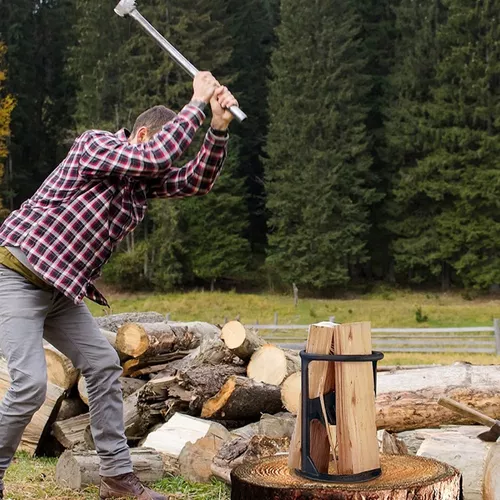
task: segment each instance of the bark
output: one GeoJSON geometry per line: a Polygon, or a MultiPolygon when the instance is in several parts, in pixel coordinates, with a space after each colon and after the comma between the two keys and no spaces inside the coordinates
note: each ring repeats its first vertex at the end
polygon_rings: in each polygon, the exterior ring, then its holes
{"type": "Polygon", "coordinates": [[[57,421],[52,426],[52,432],[54,436],[65,449],[71,449],[85,442],[84,437],[84,433],[90,422],[90,417],[89,412],[63,421],[57,421]]]}
{"type": "Polygon", "coordinates": [[[57,415],[56,421],[63,421],[68,419],[82,414],[88,411],[88,407],[80,398],[76,397],[72,397],[63,400],[60,407],[59,411],[57,415]]]}
{"type": "Polygon", "coordinates": [[[95,318],[98,325],[101,329],[107,330],[116,333],[119,327],[126,323],[146,323],[165,322],[165,316],[155,312],[148,312],[140,313],[135,313],[125,313],[109,315],[95,318]]]}

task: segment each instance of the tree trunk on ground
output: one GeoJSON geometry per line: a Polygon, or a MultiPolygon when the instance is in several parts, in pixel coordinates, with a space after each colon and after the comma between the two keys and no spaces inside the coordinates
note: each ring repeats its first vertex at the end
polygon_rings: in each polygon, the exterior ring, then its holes
{"type": "Polygon", "coordinates": [[[237,438],[223,445],[214,458],[211,470],[213,475],[218,478],[229,484],[231,483],[231,471],[238,466],[252,461],[287,453],[290,445],[290,437],[285,437],[273,438],[263,435],[256,435],[249,438],[237,438]]]}
{"type": "Polygon", "coordinates": [[[282,408],[281,396],[279,387],[273,385],[265,384],[244,377],[236,376],[231,376],[221,389],[217,395],[207,401],[203,406],[201,417],[205,418],[228,419],[230,420],[258,418],[262,412],[271,414],[279,412],[282,408]]]}
{"type": "Polygon", "coordinates": [[[221,333],[221,337],[226,345],[236,356],[245,361],[250,359],[254,352],[265,344],[265,341],[258,334],[258,333],[245,328],[239,321],[230,321],[223,326],[221,333]]]}
{"type": "Polygon", "coordinates": [[[273,457],[241,466],[232,472],[232,500],[294,500],[305,498],[317,500],[337,498],[345,500],[357,500],[361,498],[369,498],[373,500],[398,500],[402,498],[418,498],[432,500],[459,500],[461,496],[460,473],[449,465],[420,457],[405,455],[386,455],[381,457],[384,475],[375,481],[345,485],[337,483],[318,483],[302,478],[290,471],[286,457],[273,457]]]}
{"type": "Polygon", "coordinates": [[[76,384],[78,377],[78,370],[73,365],[71,361],[63,354],[52,346],[47,344],[44,348],[45,355],[47,366],[47,375],[49,382],[60,387],[65,390],[71,389],[76,384]]]}
{"type": "MultiPolygon", "coordinates": [[[[56,480],[57,484],[63,487],[79,490],[91,485],[97,485],[100,483],[99,466],[100,463],[98,455],[93,451],[78,452],[66,451],[61,456],[58,461],[56,468],[56,480]]],[[[162,457],[159,453],[153,450],[145,448],[136,448],[131,450],[132,463],[134,471],[142,482],[148,483],[160,480],[164,477],[164,469],[162,457]]]]}
{"type": "Polygon", "coordinates": [[[109,315],[95,318],[98,325],[101,329],[108,330],[115,333],[118,331],[119,327],[126,323],[156,323],[165,321],[165,316],[155,312],[147,312],[141,313],[135,312],[137,313],[125,313],[109,315]]]}
{"type": "Polygon", "coordinates": [[[72,397],[63,400],[60,407],[59,411],[57,415],[56,421],[63,421],[82,414],[88,411],[88,407],[80,398],[76,397],[72,397]]]}
{"type": "MultiPolygon", "coordinates": [[[[46,398],[42,407],[37,411],[24,431],[19,448],[20,451],[25,451],[31,455],[39,455],[42,451],[45,439],[49,438],[52,423],[56,418],[65,395],[65,391],[60,387],[48,382],[46,398]]],[[[11,380],[8,372],[6,359],[0,358],[0,400],[3,399],[11,384],[11,380]]]]}
{"type": "Polygon", "coordinates": [[[208,323],[197,322],[187,323],[161,322],[163,323],[126,323],[118,329],[116,344],[119,350],[134,358],[145,357],[152,357],[181,350],[188,350],[193,349],[200,345],[201,339],[206,336],[220,336],[220,330],[215,326],[208,323]]]}
{"type": "Polygon", "coordinates": [[[290,375],[295,372],[300,370],[300,356],[297,352],[282,349],[274,345],[267,344],[254,352],[247,367],[247,376],[252,379],[269,384],[275,385],[279,385],[290,375]]]}
{"type": "Polygon", "coordinates": [[[84,435],[85,429],[90,425],[90,417],[89,412],[63,421],[56,421],[52,426],[52,433],[61,445],[66,449],[72,449],[76,446],[85,442],[84,435]]]}
{"type": "Polygon", "coordinates": [[[474,422],[468,418],[441,406],[437,403],[438,397],[445,396],[470,406],[494,418],[500,416],[500,366],[475,366],[467,364],[456,364],[451,366],[434,367],[415,370],[379,374],[377,378],[377,426],[393,432],[451,424],[469,424],[474,422]]]}

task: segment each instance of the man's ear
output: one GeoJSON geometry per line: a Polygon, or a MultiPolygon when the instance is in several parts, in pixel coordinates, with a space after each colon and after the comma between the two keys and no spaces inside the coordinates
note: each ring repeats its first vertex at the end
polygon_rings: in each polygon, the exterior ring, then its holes
{"type": "Polygon", "coordinates": [[[148,139],[148,131],[147,127],[143,126],[138,129],[135,139],[136,139],[137,143],[142,143],[147,141],[148,139]]]}

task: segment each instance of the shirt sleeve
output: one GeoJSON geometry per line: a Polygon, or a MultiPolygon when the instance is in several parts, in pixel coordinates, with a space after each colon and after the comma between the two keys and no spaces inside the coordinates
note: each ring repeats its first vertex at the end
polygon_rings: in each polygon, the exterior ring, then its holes
{"type": "Polygon", "coordinates": [[[158,177],[164,175],[172,165],[189,147],[196,132],[203,122],[205,115],[199,107],[192,105],[187,105],[181,111],[176,118],[166,124],[161,131],[148,142],[134,145],[119,140],[115,135],[107,133],[89,132],[82,138],[84,144],[80,162],[80,168],[82,175],[89,177],[123,176],[142,177],[158,177]]]}
{"type": "Polygon", "coordinates": [[[199,152],[195,158],[182,167],[168,170],[163,178],[151,180],[148,184],[148,198],[176,198],[207,194],[212,188],[219,175],[227,155],[228,135],[222,136],[215,133],[209,129],[199,152]]]}

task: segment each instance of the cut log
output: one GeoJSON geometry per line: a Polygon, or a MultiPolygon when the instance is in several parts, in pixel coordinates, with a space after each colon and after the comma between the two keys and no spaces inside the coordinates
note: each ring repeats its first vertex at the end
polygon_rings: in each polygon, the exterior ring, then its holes
{"type": "Polygon", "coordinates": [[[213,475],[219,479],[229,484],[231,483],[231,471],[238,466],[250,462],[273,456],[286,454],[290,445],[290,437],[273,438],[262,435],[255,435],[248,439],[238,438],[224,444],[214,458],[211,469],[213,475]]]}
{"type": "Polygon", "coordinates": [[[144,403],[141,398],[144,388],[140,388],[132,394],[124,399],[124,417],[125,433],[128,439],[135,440],[140,440],[146,435],[149,429],[162,420],[161,410],[164,404],[161,404],[157,407],[153,404],[144,403]]]}
{"type": "Polygon", "coordinates": [[[281,387],[281,396],[284,407],[290,412],[297,415],[300,403],[301,389],[301,372],[299,371],[292,374],[286,378],[281,387]]]}
{"type": "MultiPolygon", "coordinates": [[[[463,477],[463,487],[464,499],[471,500],[482,500],[485,484],[486,468],[489,462],[488,458],[491,450],[496,445],[492,443],[485,443],[476,437],[479,432],[487,429],[484,427],[459,427],[433,433],[424,440],[418,451],[418,455],[439,460],[453,466],[461,472],[463,477]]],[[[499,495],[500,490],[496,490],[499,495]]]]}
{"type": "Polygon", "coordinates": [[[135,359],[130,359],[124,362],[123,367],[123,375],[127,377],[137,377],[160,372],[166,369],[172,361],[178,360],[182,359],[192,352],[188,350],[182,350],[156,356],[148,357],[143,357],[135,359]]]}
{"type": "Polygon", "coordinates": [[[60,407],[59,411],[57,415],[56,421],[63,421],[82,414],[88,411],[87,405],[78,397],[72,397],[63,400],[60,407]]]}
{"type": "MultiPolygon", "coordinates": [[[[56,483],[62,487],[79,490],[91,485],[98,485],[100,482],[99,467],[100,463],[98,455],[93,451],[72,452],[68,450],[62,454],[58,461],[56,468],[56,483]]],[[[153,450],[145,448],[135,448],[130,450],[131,454],[132,464],[134,471],[142,482],[147,483],[158,481],[164,477],[164,467],[162,458],[160,454],[153,450]]]]}
{"type": "Polygon", "coordinates": [[[475,421],[440,406],[436,401],[443,395],[472,407],[493,418],[500,418],[500,366],[475,366],[468,364],[456,364],[449,366],[440,366],[430,368],[379,374],[377,378],[377,427],[394,432],[452,424],[471,424],[475,421]]]}
{"type": "Polygon", "coordinates": [[[85,442],[84,437],[84,433],[90,422],[90,417],[89,412],[63,421],[56,421],[52,426],[52,433],[61,445],[66,449],[72,449],[85,442]]]}
{"type": "Polygon", "coordinates": [[[217,395],[207,401],[203,406],[201,416],[205,418],[227,419],[232,420],[259,418],[262,413],[278,413],[282,408],[281,395],[279,387],[272,385],[259,382],[245,377],[237,376],[231,376],[224,385],[217,395]]]}
{"type": "Polygon", "coordinates": [[[206,436],[199,439],[193,443],[189,442],[185,445],[180,454],[178,460],[180,473],[185,479],[196,482],[205,483],[210,482],[212,475],[211,465],[215,456],[220,449],[231,437],[230,433],[223,427],[216,424],[211,426],[206,436]]]}
{"type": "Polygon", "coordinates": [[[50,345],[46,344],[44,348],[45,355],[47,366],[47,374],[49,382],[60,387],[65,390],[71,389],[76,384],[78,377],[78,370],[73,365],[71,361],[62,353],[50,345]]]}
{"type": "MultiPolygon", "coordinates": [[[[340,474],[355,474],[380,468],[375,411],[375,400],[373,367],[371,362],[335,362],[335,379],[336,411],[338,454],[338,469],[340,474]]],[[[334,330],[334,338],[335,354],[342,355],[367,355],[372,353],[371,326],[369,322],[338,325],[334,330]]]]}
{"type": "Polygon", "coordinates": [[[484,482],[484,500],[500,500],[500,443],[495,443],[491,448],[487,459],[484,482]]]}
{"type": "Polygon", "coordinates": [[[116,345],[119,350],[134,358],[143,357],[152,357],[177,351],[194,349],[200,345],[200,341],[204,334],[211,335],[215,335],[215,332],[220,333],[216,326],[205,323],[163,323],[125,323],[118,329],[116,341],[116,345]]]}
{"type": "Polygon", "coordinates": [[[177,413],[166,423],[148,435],[143,444],[145,447],[149,447],[174,458],[178,458],[185,445],[189,442],[193,443],[202,438],[208,435],[223,437],[225,439],[230,439],[230,433],[220,425],[212,422],[177,413]]]}
{"type": "Polygon", "coordinates": [[[247,376],[252,379],[257,381],[275,385],[279,385],[290,375],[300,369],[300,356],[296,352],[285,350],[271,344],[266,344],[254,352],[247,367],[247,376]]]}
{"type": "Polygon", "coordinates": [[[263,414],[259,422],[255,422],[234,430],[230,433],[235,437],[241,437],[248,440],[255,435],[262,435],[273,438],[277,438],[286,437],[291,438],[293,434],[296,419],[291,413],[281,412],[273,415],[269,414],[263,414]]]}
{"type": "Polygon", "coordinates": [[[264,345],[265,341],[255,332],[249,329],[247,329],[238,321],[230,321],[224,325],[221,331],[221,338],[229,349],[242,360],[249,360],[255,351],[264,345]]]}
{"type": "MultiPolygon", "coordinates": [[[[335,426],[325,427],[317,421],[312,421],[310,428],[311,438],[310,455],[319,473],[327,473],[330,458],[331,442],[336,435],[335,426]]],[[[329,393],[335,388],[335,377],[334,364],[314,361],[309,366],[309,398],[313,399],[329,393]]],[[[334,324],[327,322],[311,326],[309,330],[306,352],[318,354],[331,354],[333,346],[334,324]]],[[[301,434],[302,430],[301,421],[301,404],[299,410],[294,433],[292,437],[288,461],[289,465],[292,470],[300,468],[302,460],[301,455],[301,434]]]]}
{"type": "Polygon", "coordinates": [[[296,500],[300,499],[317,500],[330,500],[335,499],[356,500],[366,498],[373,500],[395,500],[411,498],[434,500],[459,500],[461,493],[460,483],[461,479],[460,473],[449,465],[429,459],[407,455],[382,455],[383,476],[370,482],[344,485],[337,483],[327,483],[310,481],[295,474],[288,467],[286,457],[272,457],[240,466],[231,473],[232,485],[231,500],[296,500]]]}
{"type": "Polygon", "coordinates": [[[97,323],[100,328],[115,333],[118,331],[119,327],[126,323],[159,323],[165,321],[165,316],[155,312],[137,312],[133,313],[123,313],[103,316],[95,318],[97,323]]]}
{"type": "MultiPolygon", "coordinates": [[[[144,386],[147,382],[142,380],[124,377],[121,377],[120,380],[122,388],[123,397],[126,398],[137,390],[144,386]]],[[[80,376],[77,386],[78,386],[78,390],[81,400],[88,406],[88,394],[86,382],[84,377],[80,376]]]]}
{"type": "MultiPolygon", "coordinates": [[[[44,441],[50,437],[51,427],[56,418],[65,395],[65,391],[60,387],[49,382],[48,384],[46,397],[43,405],[34,415],[32,419],[24,431],[19,448],[20,451],[24,451],[32,456],[41,454],[44,446],[44,441]]],[[[8,372],[7,363],[4,358],[0,358],[0,400],[3,399],[11,384],[11,379],[8,372]]]]}

